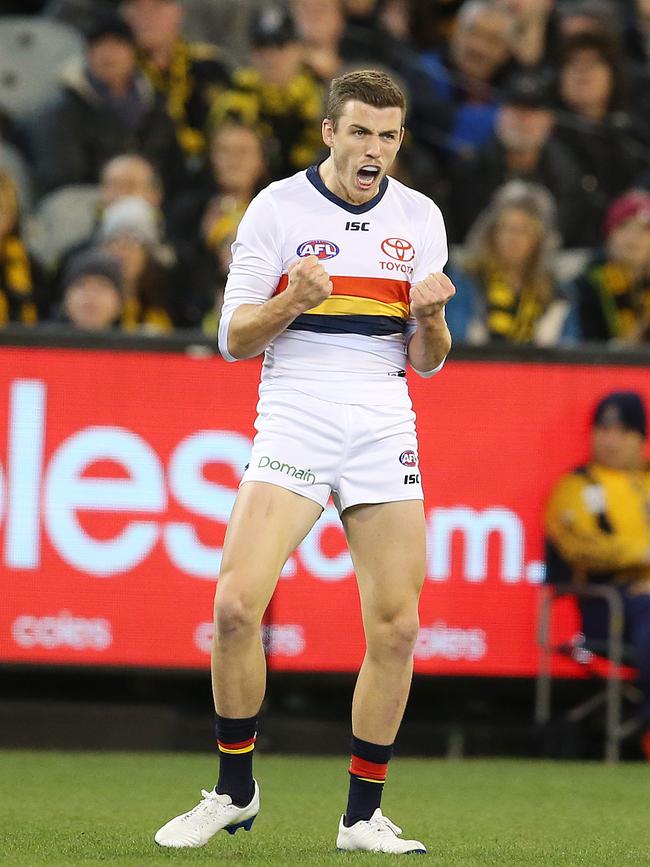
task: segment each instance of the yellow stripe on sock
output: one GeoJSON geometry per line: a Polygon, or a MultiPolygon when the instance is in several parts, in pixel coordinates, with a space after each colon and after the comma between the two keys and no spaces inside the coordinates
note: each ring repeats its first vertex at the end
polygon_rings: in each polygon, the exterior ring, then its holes
{"type": "Polygon", "coordinates": [[[369,782],[380,784],[384,784],[385,783],[385,779],[380,780],[374,779],[365,778],[361,777],[357,777],[357,779],[364,781],[369,782]]]}
{"type": "Polygon", "coordinates": [[[219,744],[218,746],[219,751],[229,754],[243,754],[254,750],[254,743],[246,747],[238,749],[230,749],[226,748],[219,744]]]}

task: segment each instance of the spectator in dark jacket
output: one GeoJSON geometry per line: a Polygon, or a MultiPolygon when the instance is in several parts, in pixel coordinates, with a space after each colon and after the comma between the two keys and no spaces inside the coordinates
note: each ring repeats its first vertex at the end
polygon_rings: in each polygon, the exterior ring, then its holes
{"type": "Polygon", "coordinates": [[[156,167],[163,178],[167,191],[175,190],[182,182],[182,157],[176,141],[174,125],[148,81],[137,70],[135,45],[129,26],[118,17],[100,19],[89,36],[86,57],[81,63],[73,62],[65,72],[60,93],[43,111],[37,119],[32,130],[31,145],[35,162],[35,173],[43,193],[68,184],[97,182],[101,168],[107,160],[118,154],[130,151],[143,153],[156,167]]]}
{"type": "Polygon", "coordinates": [[[566,246],[580,246],[582,223],[587,203],[580,184],[581,171],[571,153],[553,135],[555,116],[549,79],[535,74],[521,74],[512,78],[503,96],[503,102],[497,114],[495,135],[478,152],[457,159],[451,166],[452,191],[448,228],[453,242],[462,243],[469,229],[480,212],[486,208],[496,189],[509,180],[515,178],[541,184],[552,193],[556,203],[559,230],[566,246]]]}
{"type": "Polygon", "coordinates": [[[596,246],[600,240],[600,230],[605,212],[610,202],[630,187],[648,160],[648,149],[642,140],[642,127],[629,111],[626,97],[627,83],[625,73],[614,43],[606,36],[596,33],[581,33],[565,41],[559,73],[559,93],[561,109],[556,126],[556,135],[571,152],[582,168],[582,185],[589,198],[589,212],[584,219],[582,235],[578,240],[579,246],[596,246]]]}
{"type": "Polygon", "coordinates": [[[492,136],[499,101],[498,88],[503,85],[511,68],[512,55],[511,50],[514,22],[509,13],[488,0],[470,0],[461,7],[449,48],[423,55],[427,76],[422,78],[421,86],[434,89],[440,99],[454,110],[454,118],[447,145],[450,152],[460,152],[481,146],[492,136]]]}
{"type": "Polygon", "coordinates": [[[584,340],[597,341],[615,340],[627,344],[650,343],[650,193],[633,189],[617,199],[609,208],[605,222],[605,247],[587,266],[582,274],[577,277],[572,287],[575,306],[572,317],[578,320],[578,333],[584,340]]]}

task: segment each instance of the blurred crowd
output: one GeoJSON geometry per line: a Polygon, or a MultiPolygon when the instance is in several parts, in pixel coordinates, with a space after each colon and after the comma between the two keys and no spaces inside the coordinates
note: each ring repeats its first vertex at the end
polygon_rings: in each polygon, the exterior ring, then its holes
{"type": "Polygon", "coordinates": [[[455,342],[554,345],[594,340],[637,346],[650,342],[650,0],[287,0],[48,0],[3,4],[0,37],[0,322],[163,333],[180,328],[216,334],[232,242],[246,205],[263,186],[313,164],[324,156],[320,130],[324,99],[331,78],[352,68],[375,67],[391,72],[408,94],[407,136],[391,173],[434,199],[444,212],[451,248],[448,270],[458,289],[448,308],[448,320],[455,342]]]}

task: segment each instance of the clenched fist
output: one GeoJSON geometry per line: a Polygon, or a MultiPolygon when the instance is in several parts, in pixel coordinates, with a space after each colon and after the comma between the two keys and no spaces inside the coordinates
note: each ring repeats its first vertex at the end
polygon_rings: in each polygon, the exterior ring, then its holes
{"type": "Polygon", "coordinates": [[[410,312],[418,319],[425,319],[439,313],[447,302],[453,297],[456,291],[454,286],[450,279],[442,272],[431,273],[421,281],[410,288],[410,312]]]}
{"type": "Polygon", "coordinates": [[[286,291],[292,298],[298,308],[303,312],[318,306],[323,301],[332,294],[333,285],[328,274],[318,259],[314,254],[300,259],[288,268],[288,285],[286,291]]]}

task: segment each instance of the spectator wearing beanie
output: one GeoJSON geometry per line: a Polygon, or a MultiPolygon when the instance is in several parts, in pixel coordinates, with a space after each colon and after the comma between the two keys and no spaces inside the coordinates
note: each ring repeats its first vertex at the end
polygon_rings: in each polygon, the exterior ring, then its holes
{"type": "Polygon", "coordinates": [[[173,329],[175,264],[173,251],[161,243],[159,223],[157,210],[141,197],[124,197],[104,210],[97,236],[102,249],[119,259],[123,271],[125,300],[122,317],[122,326],[128,330],[142,329],[152,332],[168,332],[173,329]]]}
{"type": "Polygon", "coordinates": [[[321,127],[323,100],[321,87],[311,71],[303,62],[303,49],[292,17],[286,9],[274,4],[264,8],[251,22],[251,65],[234,70],[232,87],[217,97],[213,103],[209,119],[211,129],[215,130],[227,122],[235,122],[256,128],[262,134],[269,159],[269,176],[276,181],[307,167],[318,159],[323,150],[321,127]]]}
{"type": "Polygon", "coordinates": [[[99,18],[87,36],[87,47],[84,59],[72,61],[64,70],[59,93],[41,111],[33,124],[31,142],[36,178],[42,194],[73,183],[97,183],[102,166],[111,158],[125,152],[143,153],[161,173],[166,190],[170,192],[182,185],[184,177],[182,156],[176,138],[174,124],[166,113],[162,97],[158,96],[145,76],[138,71],[134,38],[126,22],[116,15],[99,18]]]}
{"type": "Polygon", "coordinates": [[[614,201],[607,212],[604,227],[605,245],[572,284],[574,307],[571,318],[577,325],[577,332],[584,340],[599,341],[617,340],[629,344],[647,343],[650,339],[650,193],[640,190],[631,190],[614,201]]]}
{"type": "Polygon", "coordinates": [[[75,256],[69,263],[63,276],[63,302],[57,321],[78,328],[91,331],[119,328],[124,304],[123,289],[123,279],[120,262],[114,257],[97,249],[75,256]]]}

